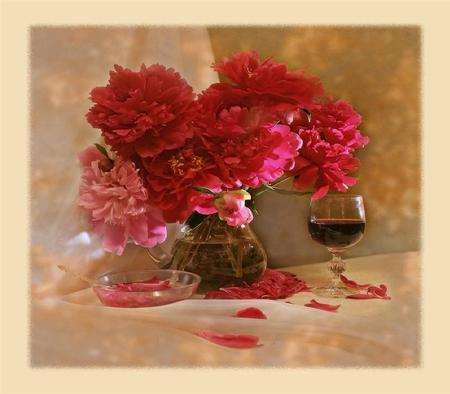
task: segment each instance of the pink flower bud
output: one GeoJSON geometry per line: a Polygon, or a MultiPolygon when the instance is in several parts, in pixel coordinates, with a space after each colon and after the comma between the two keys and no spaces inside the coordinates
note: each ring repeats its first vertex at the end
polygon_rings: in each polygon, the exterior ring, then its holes
{"type": "Polygon", "coordinates": [[[239,189],[239,190],[228,191],[217,194],[214,200],[214,204],[218,211],[220,219],[226,221],[228,225],[236,227],[250,223],[253,219],[253,215],[250,209],[245,206],[245,200],[250,200],[251,196],[247,191],[239,189]]]}

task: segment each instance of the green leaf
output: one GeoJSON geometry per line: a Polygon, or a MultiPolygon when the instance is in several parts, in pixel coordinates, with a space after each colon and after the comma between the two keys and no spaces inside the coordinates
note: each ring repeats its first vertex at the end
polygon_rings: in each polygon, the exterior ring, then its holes
{"type": "Polygon", "coordinates": [[[192,186],[192,190],[193,189],[197,191],[202,193],[216,195],[214,194],[217,194],[210,190],[210,189],[198,186],[192,186]]]}
{"type": "Polygon", "coordinates": [[[186,221],[185,224],[186,225],[190,228],[193,229],[199,225],[201,224],[201,222],[209,215],[204,215],[194,211],[189,217],[186,221]]]}
{"type": "Polygon", "coordinates": [[[309,122],[311,122],[312,114],[309,110],[305,109],[302,108],[301,110],[307,115],[308,121],[309,122]]]}
{"type": "Polygon", "coordinates": [[[245,206],[249,208],[255,215],[257,215],[259,214],[256,208],[254,200],[246,200],[245,202],[245,206]]]}
{"type": "Polygon", "coordinates": [[[104,155],[105,157],[109,159],[108,153],[107,152],[105,148],[101,145],[97,143],[94,144],[98,151],[104,155]]]}

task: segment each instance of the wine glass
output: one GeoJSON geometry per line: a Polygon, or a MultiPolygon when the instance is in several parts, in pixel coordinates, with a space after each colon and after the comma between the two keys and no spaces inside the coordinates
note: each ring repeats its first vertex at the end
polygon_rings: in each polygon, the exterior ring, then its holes
{"type": "Polygon", "coordinates": [[[353,246],[362,239],[365,227],[365,214],[363,200],[361,195],[332,194],[317,200],[311,200],[310,207],[308,227],[312,239],[324,246],[331,252],[332,258],[329,264],[329,268],[333,276],[331,280],[327,285],[313,289],[313,293],[324,297],[342,298],[358,292],[357,290],[351,289],[344,285],[340,278],[341,274],[345,271],[345,264],[341,257],[342,253],[347,249],[353,246]]]}

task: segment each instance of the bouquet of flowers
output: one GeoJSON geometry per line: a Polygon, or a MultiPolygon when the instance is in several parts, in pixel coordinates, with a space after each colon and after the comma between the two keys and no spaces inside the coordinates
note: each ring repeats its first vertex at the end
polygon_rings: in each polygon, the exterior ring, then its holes
{"type": "Polygon", "coordinates": [[[100,236],[106,251],[122,254],[128,241],[146,247],[152,247],[166,240],[166,223],[183,222],[216,214],[230,226],[241,226],[253,221],[253,197],[263,191],[273,189],[282,181],[292,178],[294,187],[301,191],[311,190],[313,199],[323,198],[330,190],[344,192],[358,180],[350,175],[359,167],[359,161],[353,154],[368,143],[368,138],[358,130],[362,118],[349,103],[326,96],[319,78],[288,70],[286,65],[277,63],[272,59],[261,60],[256,52],[243,52],[212,66],[227,81],[213,84],[197,96],[185,80],[173,69],[156,64],[134,71],[115,65],[107,85],[94,88],[89,96],[93,104],[86,116],[89,123],[100,131],[106,146],[96,144],[78,154],[83,171],[78,204],[86,214],[94,232],[100,236]]]}

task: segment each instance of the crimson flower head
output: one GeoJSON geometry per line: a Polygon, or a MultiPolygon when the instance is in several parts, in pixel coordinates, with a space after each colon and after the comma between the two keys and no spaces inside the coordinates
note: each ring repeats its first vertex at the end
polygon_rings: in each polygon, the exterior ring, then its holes
{"type": "Polygon", "coordinates": [[[294,119],[291,126],[298,130],[299,135],[303,143],[294,167],[290,173],[295,176],[294,184],[298,189],[302,189],[313,186],[315,190],[313,198],[317,199],[326,195],[330,189],[341,192],[345,192],[356,183],[357,179],[349,175],[358,169],[359,160],[353,157],[354,151],[365,146],[369,141],[368,137],[362,135],[358,129],[362,117],[346,102],[342,100],[334,101],[330,98],[313,104],[311,111],[311,117],[309,121],[302,118],[294,119]]]}
{"type": "Polygon", "coordinates": [[[295,177],[293,185],[299,189],[304,189],[310,186],[314,186],[315,192],[312,199],[317,199],[326,195],[331,188],[340,192],[346,192],[349,187],[356,184],[357,179],[348,175],[350,173],[356,171],[359,165],[359,160],[355,158],[342,145],[332,144],[322,139],[319,132],[315,129],[311,130],[301,130],[299,134],[303,142],[303,146],[300,150],[300,154],[296,159],[295,166],[291,172],[295,177]]]}
{"type": "Polygon", "coordinates": [[[356,112],[349,103],[343,100],[335,100],[329,98],[315,103],[311,109],[311,121],[309,127],[313,127],[319,130],[324,139],[330,143],[342,145],[352,151],[363,147],[369,143],[369,138],[362,135],[358,128],[362,120],[361,115],[356,112]]]}
{"type": "Polygon", "coordinates": [[[220,173],[212,156],[207,150],[200,139],[195,136],[191,139],[187,140],[182,147],[169,151],[165,151],[153,158],[147,158],[143,160],[143,166],[146,172],[146,178],[150,197],[153,202],[162,211],[165,222],[184,222],[194,210],[207,214],[216,212],[212,204],[212,196],[197,191],[192,188],[198,185],[219,192],[223,183],[220,177],[220,173]]]}
{"type": "Polygon", "coordinates": [[[220,63],[215,64],[213,68],[222,75],[228,78],[234,86],[245,91],[249,94],[256,96],[263,96],[274,99],[276,101],[283,101],[290,102],[304,108],[308,108],[315,97],[323,94],[323,87],[318,77],[307,77],[301,72],[292,72],[288,70],[286,65],[277,63],[270,58],[261,60],[256,52],[243,52],[233,55],[230,59],[226,58],[220,63]]]}
{"type": "Polygon", "coordinates": [[[110,73],[109,85],[94,88],[91,92],[90,99],[94,104],[86,115],[88,122],[94,127],[100,129],[107,144],[124,158],[130,157],[135,153],[142,157],[152,157],[163,151],[179,147],[192,135],[191,122],[195,115],[197,106],[194,100],[195,96],[192,89],[180,75],[171,68],[166,68],[161,65],[156,64],[149,67],[142,65],[140,70],[136,72],[116,65],[110,73]]]}
{"type": "Polygon", "coordinates": [[[249,109],[235,106],[221,111],[214,123],[203,131],[203,138],[205,146],[214,158],[218,167],[222,169],[222,179],[229,188],[246,186],[255,188],[278,179],[285,171],[294,168],[294,159],[298,154],[298,150],[301,146],[301,140],[298,135],[290,130],[289,126],[278,124],[268,121],[266,115],[257,108],[249,109]]]}

